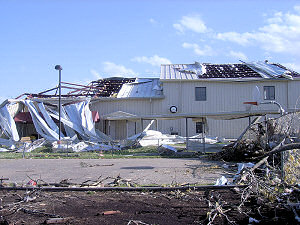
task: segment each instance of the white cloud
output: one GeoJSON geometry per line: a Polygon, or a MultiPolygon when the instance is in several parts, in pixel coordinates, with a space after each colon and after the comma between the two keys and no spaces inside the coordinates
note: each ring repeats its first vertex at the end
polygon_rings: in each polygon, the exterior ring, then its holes
{"type": "Polygon", "coordinates": [[[181,33],[184,33],[184,29],[182,25],[180,24],[173,24],[173,27],[181,33]]]}
{"type": "Polygon", "coordinates": [[[258,28],[255,32],[249,32],[241,33],[233,32],[217,33],[216,38],[221,40],[234,42],[243,46],[256,45],[270,52],[283,53],[293,54],[296,55],[300,55],[300,6],[294,6],[295,11],[294,13],[286,12],[288,13],[278,12],[274,13],[271,17],[266,19],[266,25],[258,28]]]}
{"type": "Polygon", "coordinates": [[[170,60],[166,58],[160,57],[157,55],[155,55],[151,57],[142,56],[140,57],[136,57],[131,60],[137,62],[142,63],[142,62],[150,64],[153,66],[160,66],[162,64],[171,64],[171,61],[170,60]]]}
{"type": "Polygon", "coordinates": [[[193,31],[197,33],[204,33],[208,32],[208,29],[203,21],[198,14],[193,16],[183,16],[179,23],[173,24],[173,27],[177,30],[182,33],[184,33],[185,30],[189,30],[193,31]]]}
{"type": "Polygon", "coordinates": [[[250,42],[250,40],[249,40],[252,35],[249,33],[244,33],[230,32],[227,32],[223,33],[218,33],[216,36],[216,38],[224,41],[231,41],[239,44],[245,46],[249,44],[250,42]]]}
{"type": "Polygon", "coordinates": [[[232,56],[231,57],[243,60],[247,60],[248,59],[246,55],[244,53],[240,52],[233,51],[231,50],[228,55],[228,56],[232,56]]]}
{"type": "Polygon", "coordinates": [[[118,65],[112,62],[106,61],[108,62],[103,62],[103,70],[108,76],[119,77],[131,77],[138,76],[138,73],[134,72],[132,69],[129,69],[122,65],[118,65]]]}
{"type": "Polygon", "coordinates": [[[193,49],[193,50],[196,55],[205,56],[210,56],[214,55],[214,52],[210,46],[206,45],[202,48],[197,44],[193,43],[194,44],[190,43],[186,43],[186,42],[182,44],[182,47],[188,49],[193,49]]]}
{"type": "Polygon", "coordinates": [[[90,72],[96,79],[102,79],[102,75],[101,77],[100,73],[93,69],[91,69],[90,72]]]}
{"type": "Polygon", "coordinates": [[[151,18],[150,17],[149,22],[154,25],[158,23],[155,19],[151,18]]]}
{"type": "Polygon", "coordinates": [[[278,23],[283,22],[282,19],[282,14],[283,16],[282,12],[275,12],[273,17],[267,19],[267,22],[270,23],[278,23]]]}

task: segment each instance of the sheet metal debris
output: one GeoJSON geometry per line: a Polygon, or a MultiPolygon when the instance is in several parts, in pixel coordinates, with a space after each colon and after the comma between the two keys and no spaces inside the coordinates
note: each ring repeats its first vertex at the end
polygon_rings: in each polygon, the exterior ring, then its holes
{"type": "Polygon", "coordinates": [[[164,156],[168,156],[175,155],[176,152],[177,154],[177,149],[175,147],[167,145],[162,145],[158,147],[158,151],[160,155],[164,156]]]}
{"type": "Polygon", "coordinates": [[[19,135],[17,131],[16,125],[14,121],[12,116],[9,111],[8,106],[11,103],[7,103],[9,104],[5,104],[1,109],[0,107],[0,126],[2,130],[10,140],[14,141],[18,141],[20,140],[19,135]]]}
{"type": "Polygon", "coordinates": [[[217,180],[215,184],[217,186],[221,186],[229,184],[228,180],[226,180],[228,179],[223,176],[222,176],[218,179],[217,180]]]}

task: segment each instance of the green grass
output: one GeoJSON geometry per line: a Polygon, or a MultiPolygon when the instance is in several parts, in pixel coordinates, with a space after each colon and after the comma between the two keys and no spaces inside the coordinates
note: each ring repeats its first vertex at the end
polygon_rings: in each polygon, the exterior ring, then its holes
{"type": "MultiPolygon", "coordinates": [[[[151,146],[143,147],[132,149],[119,150],[111,151],[103,151],[101,154],[99,151],[89,152],[64,152],[58,153],[60,152],[54,153],[51,147],[44,146],[39,148],[38,148],[31,152],[25,154],[25,158],[42,159],[57,159],[61,158],[68,159],[104,159],[127,158],[190,158],[190,156],[184,156],[186,155],[178,156],[160,156],[157,151],[157,146],[151,146]]],[[[0,159],[19,159],[23,158],[23,153],[11,152],[0,152],[0,159]]]]}
{"type": "MultiPolygon", "coordinates": [[[[153,147],[144,147],[133,149],[120,150],[111,152],[112,151],[104,151],[100,154],[99,151],[89,152],[77,152],[63,153],[65,152],[57,153],[53,153],[51,148],[47,147],[42,147],[38,148],[31,152],[25,154],[25,158],[31,158],[50,159],[67,158],[90,159],[96,159],[103,158],[107,159],[120,158],[157,158],[162,157],[157,154],[157,149],[154,145],[153,147]]],[[[11,152],[0,152],[0,159],[19,159],[23,158],[23,153],[11,152]]]]}
{"type": "Polygon", "coordinates": [[[180,143],[176,144],[167,144],[171,146],[175,146],[186,147],[186,144],[184,143],[180,143]]]}

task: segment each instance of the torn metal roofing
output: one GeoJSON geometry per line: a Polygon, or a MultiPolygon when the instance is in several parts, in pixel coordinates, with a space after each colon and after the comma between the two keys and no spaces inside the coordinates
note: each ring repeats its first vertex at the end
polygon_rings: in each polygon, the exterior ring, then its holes
{"type": "Polygon", "coordinates": [[[123,84],[122,88],[120,90],[117,96],[117,98],[161,98],[163,97],[163,93],[162,89],[161,84],[158,78],[145,79],[143,78],[136,78],[135,82],[123,84]]]}
{"type": "Polygon", "coordinates": [[[243,63],[231,64],[215,64],[203,63],[201,64],[197,62],[193,64],[167,64],[161,65],[161,79],[174,79],[187,80],[210,79],[214,78],[221,79],[241,79],[245,78],[260,79],[276,79],[280,78],[287,79],[292,79],[295,77],[300,77],[300,74],[285,67],[279,64],[269,63],[268,61],[260,62],[243,63]]]}
{"type": "Polygon", "coordinates": [[[292,77],[300,77],[300,73],[296,72],[297,71],[291,70],[291,69],[284,66],[278,63],[272,63],[272,65],[274,65],[285,70],[286,70],[290,72],[292,77]]]}
{"type": "Polygon", "coordinates": [[[259,73],[262,77],[267,79],[272,78],[282,78],[293,79],[290,71],[284,69],[272,64],[266,63],[268,62],[260,62],[260,61],[258,62],[244,63],[253,70],[259,73]]]}
{"type": "MultiPolygon", "coordinates": [[[[61,94],[61,97],[65,98],[72,97],[77,97],[75,98],[82,97],[116,97],[121,88],[123,84],[133,82],[137,79],[135,78],[112,77],[110,78],[101,79],[91,82],[90,84],[86,85],[77,84],[65,82],[61,82],[62,86],[61,85],[62,91],[69,90],[69,92],[65,94],[61,94]]],[[[25,95],[30,98],[49,98],[58,97],[58,92],[59,86],[46,90],[36,94],[34,93],[26,93],[16,98],[20,98],[25,95]],[[49,93],[55,91],[55,93],[49,93]]]]}

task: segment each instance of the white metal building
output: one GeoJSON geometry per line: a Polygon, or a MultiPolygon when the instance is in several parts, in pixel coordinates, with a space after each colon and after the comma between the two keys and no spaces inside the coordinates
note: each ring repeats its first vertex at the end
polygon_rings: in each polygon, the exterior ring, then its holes
{"type": "Polygon", "coordinates": [[[249,120],[247,116],[259,112],[278,112],[278,108],[275,104],[254,106],[250,108],[244,102],[255,101],[262,102],[275,101],[281,104],[285,110],[290,111],[298,108],[298,99],[300,95],[300,74],[286,68],[279,64],[273,64],[265,62],[230,64],[201,64],[197,62],[193,64],[179,64],[161,65],[161,78],[137,79],[131,83],[124,84],[118,94],[113,97],[98,98],[91,101],[90,110],[98,111],[101,119],[96,127],[113,138],[122,139],[141,132],[151,119],[159,119],[152,125],[152,129],[156,129],[164,133],[192,136],[203,131],[202,123],[207,124],[206,135],[210,135],[229,138],[237,138],[248,124],[249,120]],[[222,115],[243,115],[245,112],[246,118],[231,120],[216,120],[211,118],[222,118],[222,115]]]}

